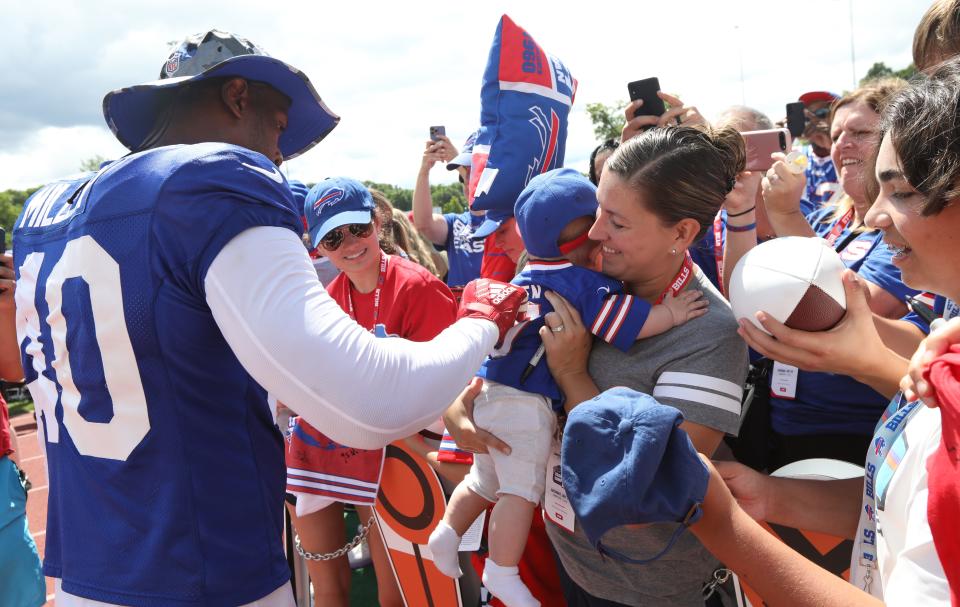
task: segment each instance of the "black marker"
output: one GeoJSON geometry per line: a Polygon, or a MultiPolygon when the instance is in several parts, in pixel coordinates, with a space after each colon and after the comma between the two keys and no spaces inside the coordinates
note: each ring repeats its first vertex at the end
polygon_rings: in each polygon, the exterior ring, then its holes
{"type": "Polygon", "coordinates": [[[906,296],[905,300],[909,308],[921,318],[929,327],[932,332],[947,322],[943,318],[939,317],[931,308],[914,297],[906,296]]]}
{"type": "Polygon", "coordinates": [[[545,347],[542,342],[529,361],[520,378],[520,383],[522,384],[527,380],[542,358],[545,352],[545,347]]]}

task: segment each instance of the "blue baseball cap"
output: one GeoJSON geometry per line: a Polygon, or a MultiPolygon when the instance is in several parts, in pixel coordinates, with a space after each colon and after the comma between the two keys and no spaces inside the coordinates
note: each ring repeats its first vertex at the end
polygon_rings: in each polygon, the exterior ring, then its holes
{"type": "Polygon", "coordinates": [[[679,426],[683,419],[681,412],[675,408],[661,404],[651,396],[623,387],[615,387],[576,407],[569,414],[563,436],[561,461],[563,485],[578,521],[590,541],[600,553],[627,562],[641,564],[658,559],[668,552],[684,530],[702,516],[701,506],[706,494],[709,474],[687,435],[679,426]],[[666,522],[680,522],[664,550],[652,557],[641,559],[628,557],[603,545],[600,538],[610,529],[623,525],[666,522]]]}
{"type": "Polygon", "coordinates": [[[108,93],[103,99],[103,111],[106,122],[120,142],[134,152],[151,147],[162,132],[155,130],[160,115],[168,105],[169,96],[174,89],[187,84],[218,77],[238,77],[267,84],[290,99],[287,128],[280,137],[279,148],[285,159],[294,158],[320,142],[339,123],[339,117],[331,112],[322,100],[307,76],[297,69],[269,55],[250,41],[226,32],[211,30],[187,38],[171,53],[161,69],[159,80],[122,88],[108,93]]]}
{"type": "Polygon", "coordinates": [[[561,232],[572,220],[585,216],[595,216],[598,205],[596,193],[598,189],[584,176],[572,168],[559,168],[533,177],[520,194],[515,204],[514,213],[521,236],[528,253],[537,257],[548,258],[563,257],[558,245],[561,232]]]}
{"type": "Polygon", "coordinates": [[[307,219],[307,227],[312,246],[317,247],[324,236],[338,227],[351,224],[366,224],[372,221],[376,205],[368,189],[358,181],[343,177],[332,177],[319,182],[309,191],[304,202],[304,214],[307,219]]]}
{"type": "Polygon", "coordinates": [[[478,226],[474,230],[472,234],[472,239],[480,239],[485,238],[496,231],[503,222],[509,220],[513,215],[512,210],[506,209],[490,209],[485,212],[484,221],[478,226]]]}
{"type": "Polygon", "coordinates": [[[456,170],[459,166],[472,167],[472,153],[479,131],[479,129],[469,135],[465,141],[458,156],[457,156],[446,165],[447,170],[456,170]]]}

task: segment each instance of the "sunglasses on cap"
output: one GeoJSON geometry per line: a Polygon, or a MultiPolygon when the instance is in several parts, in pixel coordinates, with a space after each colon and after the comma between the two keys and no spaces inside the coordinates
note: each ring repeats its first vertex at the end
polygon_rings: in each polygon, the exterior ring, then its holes
{"type": "Polygon", "coordinates": [[[366,238],[372,233],[374,224],[371,222],[364,224],[350,224],[333,229],[322,238],[319,243],[325,250],[331,252],[337,250],[343,242],[344,238],[343,230],[348,229],[351,234],[357,238],[366,238]]]}
{"type": "Polygon", "coordinates": [[[818,118],[823,119],[828,117],[830,113],[830,107],[824,107],[816,110],[811,113],[818,118]]]}

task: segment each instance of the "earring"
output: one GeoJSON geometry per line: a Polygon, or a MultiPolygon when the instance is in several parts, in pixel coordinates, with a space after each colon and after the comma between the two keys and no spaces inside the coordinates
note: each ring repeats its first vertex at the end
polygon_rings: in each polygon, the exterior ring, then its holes
{"type": "Polygon", "coordinates": [[[675,255],[677,254],[677,250],[674,248],[672,248],[670,252],[671,255],[675,255]]]}

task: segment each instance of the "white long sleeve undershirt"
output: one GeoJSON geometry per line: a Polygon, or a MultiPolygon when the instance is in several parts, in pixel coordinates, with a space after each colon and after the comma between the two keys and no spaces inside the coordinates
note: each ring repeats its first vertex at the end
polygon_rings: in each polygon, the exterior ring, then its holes
{"type": "Polygon", "coordinates": [[[206,300],[225,339],[246,370],[265,389],[335,441],[359,448],[376,448],[413,433],[435,421],[474,375],[498,338],[494,323],[477,319],[462,319],[428,342],[418,343],[396,338],[378,339],[351,320],[321,285],[300,240],[289,230],[276,227],[255,227],[233,238],[218,254],[205,276],[206,300]]]}

